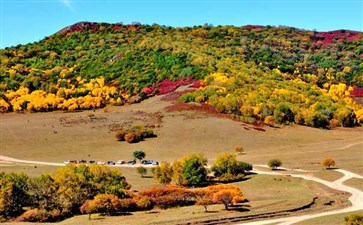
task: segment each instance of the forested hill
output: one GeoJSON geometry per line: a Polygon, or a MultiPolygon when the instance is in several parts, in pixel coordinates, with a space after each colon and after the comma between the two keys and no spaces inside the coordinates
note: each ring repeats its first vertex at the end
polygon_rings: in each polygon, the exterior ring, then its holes
{"type": "MultiPolygon", "coordinates": [[[[221,26],[168,27],[155,24],[151,25],[132,24],[130,25],[81,22],[65,28],[41,41],[0,50],[1,63],[0,76],[0,111],[45,111],[59,109],[65,110],[86,109],[103,106],[107,104],[122,104],[135,95],[144,98],[151,94],[156,93],[160,82],[166,80],[174,80],[190,78],[202,80],[217,74],[233,80],[226,89],[226,95],[238,89],[241,97],[253,90],[242,90],[243,84],[258,84],[268,80],[278,86],[268,87],[282,89],[292,81],[305,83],[307,96],[326,96],[331,93],[330,99],[334,104],[328,117],[329,121],[334,118],[334,112],[341,107],[337,99],[333,99],[333,95],[338,96],[339,100],[350,97],[349,92],[354,88],[363,86],[363,32],[344,30],[325,32],[308,31],[290,27],[250,26],[239,27],[221,26]],[[235,77],[243,71],[243,79],[235,77]],[[335,89],[339,89],[338,93],[332,93],[335,89]]],[[[246,102],[241,100],[232,110],[221,109],[220,111],[262,120],[268,116],[256,116],[250,113],[245,114],[241,108],[246,102]]],[[[353,123],[359,123],[357,106],[346,99],[341,104],[352,111],[353,123]]],[[[209,96],[204,96],[196,100],[208,102],[209,96]]],[[[209,83],[205,80],[207,85],[225,85],[225,83],[209,83]]],[[[248,106],[255,107],[257,103],[250,102],[248,106]]],[[[295,116],[299,113],[294,111],[294,107],[290,106],[295,116]]],[[[297,105],[285,99],[289,105],[297,105]]]]}

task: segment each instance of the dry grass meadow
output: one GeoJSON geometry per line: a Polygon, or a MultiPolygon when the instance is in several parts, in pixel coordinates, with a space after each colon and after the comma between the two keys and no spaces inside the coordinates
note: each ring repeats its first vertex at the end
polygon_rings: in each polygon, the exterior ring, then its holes
{"type": "MultiPolygon", "coordinates": [[[[319,177],[331,181],[342,177],[338,172],[322,170],[319,162],[328,156],[336,160],[336,167],[344,169],[363,175],[363,127],[355,128],[337,128],[333,130],[324,130],[300,126],[287,126],[279,128],[265,127],[258,129],[253,125],[235,121],[199,111],[165,111],[166,107],[172,105],[173,101],[166,101],[164,96],[157,96],[146,100],[139,104],[127,105],[119,107],[110,106],[105,110],[75,112],[19,113],[0,114],[0,155],[21,159],[61,163],[65,160],[104,160],[131,160],[133,150],[145,150],[148,159],[171,162],[182,157],[190,152],[203,152],[212,164],[217,153],[226,152],[233,152],[235,147],[242,145],[246,152],[238,159],[255,164],[266,164],[272,157],[281,159],[284,167],[307,170],[319,177]],[[133,124],[141,124],[154,126],[157,137],[133,144],[117,142],[114,136],[115,130],[133,124]]],[[[346,194],[334,191],[318,184],[297,179],[263,175],[252,175],[245,181],[234,183],[241,187],[244,194],[250,200],[243,215],[289,209],[307,204],[315,197],[320,196],[312,208],[297,213],[305,213],[310,210],[328,210],[349,204],[346,194]],[[328,206],[323,205],[333,199],[334,203],[328,206]]],[[[139,212],[119,217],[98,217],[94,220],[88,221],[87,216],[78,216],[59,223],[63,225],[74,224],[172,224],[189,221],[242,215],[237,211],[224,211],[222,205],[211,206],[212,213],[204,213],[203,207],[193,206],[167,210],[147,212],[139,212]]],[[[0,172],[24,172],[32,176],[55,171],[58,167],[15,163],[0,163],[0,172]]],[[[141,190],[157,185],[153,178],[141,178],[133,168],[120,168],[134,190],[141,190]]],[[[356,187],[361,184],[361,180],[353,180],[348,183],[356,187]]]]}

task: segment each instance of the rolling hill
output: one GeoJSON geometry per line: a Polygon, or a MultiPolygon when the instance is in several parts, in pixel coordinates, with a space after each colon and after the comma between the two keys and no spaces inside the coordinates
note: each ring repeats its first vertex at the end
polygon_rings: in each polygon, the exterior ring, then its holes
{"type": "Polygon", "coordinates": [[[356,88],[363,86],[363,33],[354,31],[342,30],[327,32],[308,31],[290,27],[252,26],[235,27],[231,26],[219,26],[169,27],[156,24],[150,25],[133,24],[129,25],[85,22],[81,22],[65,28],[41,41],[0,50],[1,65],[0,70],[0,112],[22,111],[80,110],[103,107],[108,104],[119,105],[136,102],[182,84],[193,83],[196,79],[201,81],[201,90],[181,97],[181,101],[188,102],[193,101],[210,104],[219,112],[231,114],[251,122],[262,121],[271,125],[293,123],[316,127],[353,126],[363,123],[363,109],[349,94],[356,88]]]}

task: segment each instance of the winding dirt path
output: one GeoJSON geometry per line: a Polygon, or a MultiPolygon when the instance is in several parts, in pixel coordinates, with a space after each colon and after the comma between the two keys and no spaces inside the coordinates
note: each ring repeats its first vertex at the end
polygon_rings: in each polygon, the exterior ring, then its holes
{"type": "Polygon", "coordinates": [[[334,171],[337,171],[345,175],[341,178],[332,182],[326,181],[315,177],[308,174],[304,175],[289,173],[283,172],[285,173],[278,172],[256,171],[252,171],[259,174],[278,175],[289,175],[293,177],[297,177],[317,182],[322,184],[333,189],[347,192],[351,194],[349,198],[352,205],[346,208],[324,212],[316,213],[305,215],[289,217],[267,220],[252,222],[240,223],[246,225],[259,225],[277,223],[281,225],[288,225],[292,224],[306,220],[324,216],[355,211],[359,210],[363,210],[363,192],[354,188],[345,185],[344,182],[352,178],[356,178],[363,179],[363,176],[358,175],[348,171],[340,169],[334,171]]]}
{"type": "MultiPolygon", "coordinates": [[[[277,175],[282,175],[302,178],[308,180],[320,183],[330,188],[350,193],[351,195],[349,199],[352,205],[346,208],[324,212],[316,213],[305,215],[289,217],[266,220],[253,222],[240,223],[246,225],[261,225],[266,224],[277,223],[281,225],[288,225],[292,224],[306,220],[324,216],[355,211],[359,210],[363,210],[363,192],[357,189],[351,187],[344,184],[344,182],[352,178],[358,178],[363,180],[363,176],[341,169],[337,169],[335,170],[345,175],[341,178],[332,182],[323,180],[313,176],[312,171],[296,170],[290,170],[283,167],[284,171],[263,171],[257,170],[251,171],[258,174],[277,175]],[[306,172],[306,175],[299,174],[295,174],[294,171],[299,172],[306,172]]],[[[0,162],[7,163],[11,162],[16,163],[21,163],[43,165],[60,166],[64,166],[64,163],[57,163],[37,161],[23,160],[7,157],[0,154],[0,162]]],[[[120,167],[134,167],[139,165],[114,165],[120,167]]],[[[258,167],[266,167],[268,166],[262,165],[255,165],[258,167]]]]}

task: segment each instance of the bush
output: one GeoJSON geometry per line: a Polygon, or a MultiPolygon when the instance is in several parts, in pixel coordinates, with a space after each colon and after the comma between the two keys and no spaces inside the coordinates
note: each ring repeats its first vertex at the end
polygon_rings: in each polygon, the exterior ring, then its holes
{"type": "Polygon", "coordinates": [[[137,173],[141,175],[141,177],[145,177],[143,176],[147,174],[147,169],[145,167],[141,166],[139,167],[137,167],[137,173]]]}
{"type": "Polygon", "coordinates": [[[185,188],[173,186],[167,186],[165,187],[159,187],[146,190],[139,193],[139,197],[145,196],[149,197],[152,202],[159,208],[164,209],[173,207],[191,205],[195,200],[195,194],[191,191],[185,188]]]}
{"type": "Polygon", "coordinates": [[[140,125],[134,125],[136,126],[129,127],[129,128],[116,131],[115,136],[115,137],[117,140],[118,141],[126,141],[129,143],[136,143],[145,139],[146,138],[156,137],[153,130],[150,128],[140,125]]]}
{"type": "Polygon", "coordinates": [[[271,170],[276,170],[278,166],[279,168],[282,164],[281,160],[277,159],[273,159],[269,161],[268,164],[269,167],[273,169],[271,170]]]}
{"type": "Polygon", "coordinates": [[[120,131],[116,131],[115,137],[117,140],[118,141],[125,141],[125,140],[124,136],[128,133],[122,130],[118,130],[120,131]]]}
{"type": "Polygon", "coordinates": [[[121,207],[121,211],[131,212],[132,211],[136,211],[138,208],[137,204],[135,200],[136,199],[130,198],[125,198],[120,200],[121,207]]]}
{"type": "Polygon", "coordinates": [[[58,220],[61,214],[59,210],[48,211],[43,209],[39,209],[35,208],[37,209],[31,209],[25,212],[14,220],[17,222],[54,222],[58,220]]]}
{"type": "Polygon", "coordinates": [[[132,132],[130,133],[126,133],[124,136],[125,141],[129,143],[135,143],[140,141],[141,137],[138,133],[132,132]]]}
{"type": "Polygon", "coordinates": [[[152,209],[154,205],[150,198],[146,196],[143,196],[137,199],[136,200],[136,204],[139,210],[148,210],[152,209]]]}
{"type": "Polygon", "coordinates": [[[363,225],[363,215],[353,214],[352,215],[346,216],[344,218],[345,224],[348,225],[363,225]]]}

